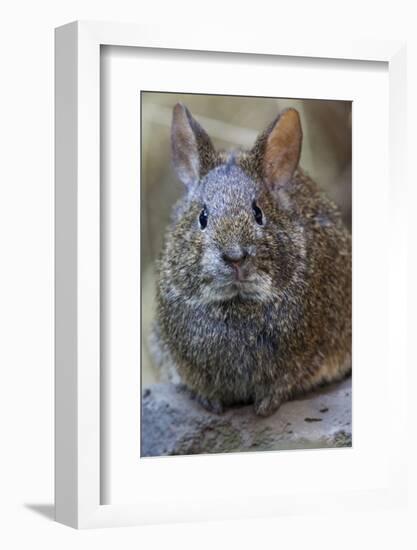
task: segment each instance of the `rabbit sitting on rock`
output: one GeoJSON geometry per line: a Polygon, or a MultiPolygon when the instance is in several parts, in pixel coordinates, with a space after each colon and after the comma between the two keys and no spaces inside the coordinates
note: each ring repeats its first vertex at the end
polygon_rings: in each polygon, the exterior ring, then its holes
{"type": "Polygon", "coordinates": [[[259,137],[250,151],[217,152],[207,134],[183,104],[177,104],[173,111],[172,134],[173,164],[185,187],[184,195],[175,206],[158,267],[157,294],[157,314],[152,336],[153,355],[162,372],[172,380],[185,385],[204,406],[219,413],[229,405],[253,403],[257,415],[269,415],[278,409],[281,403],[320,384],[343,378],[351,370],[351,238],[335,205],[321,194],[317,186],[298,166],[301,151],[302,131],[298,112],[293,109],[284,110],[259,137]]]}

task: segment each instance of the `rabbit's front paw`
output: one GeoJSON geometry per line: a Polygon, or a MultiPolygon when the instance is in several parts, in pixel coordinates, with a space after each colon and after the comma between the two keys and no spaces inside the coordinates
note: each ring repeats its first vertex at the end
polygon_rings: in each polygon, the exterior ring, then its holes
{"type": "Polygon", "coordinates": [[[254,408],[256,415],[265,417],[271,415],[278,410],[281,404],[281,398],[275,394],[272,393],[265,396],[256,399],[254,403],[254,408]]]}
{"type": "Polygon", "coordinates": [[[219,400],[213,399],[209,399],[201,396],[197,396],[196,399],[199,404],[205,409],[210,412],[215,414],[219,414],[223,413],[224,409],[222,404],[219,400]]]}

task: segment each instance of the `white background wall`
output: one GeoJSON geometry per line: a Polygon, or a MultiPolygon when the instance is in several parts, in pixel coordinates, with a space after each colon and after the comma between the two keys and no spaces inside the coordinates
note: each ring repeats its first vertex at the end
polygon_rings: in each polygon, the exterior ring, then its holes
{"type": "MultiPolygon", "coordinates": [[[[401,38],[409,40],[409,98],[417,98],[417,45],[413,2],[397,1],[340,2],[328,1],[269,2],[262,0],[244,6],[243,2],[218,0],[189,4],[184,0],[142,2],[124,0],[14,1],[4,3],[1,9],[0,120],[1,157],[0,164],[0,259],[0,546],[7,549],[32,547],[49,548],[144,548],[252,548],[268,547],[338,549],[361,547],[409,549],[416,547],[416,535],[412,523],[417,514],[415,509],[370,513],[366,516],[327,516],[291,517],[267,520],[197,525],[158,526],[83,532],[77,532],[51,522],[53,494],[53,28],[74,19],[109,20],[148,23],[159,21],[186,29],[187,25],[211,24],[215,33],[216,20],[229,21],[231,26],[244,24],[249,32],[340,33],[358,37],[401,38]]],[[[409,100],[409,155],[410,183],[417,182],[411,171],[413,157],[417,148],[414,128],[417,122],[415,101],[409,100]]],[[[415,218],[416,190],[410,186],[410,258],[415,248],[415,218]]],[[[410,404],[410,428],[413,432],[411,452],[415,452],[415,406],[410,404]]],[[[416,475],[411,471],[412,505],[416,503],[416,475]]],[[[416,376],[410,371],[410,398],[416,376]]],[[[415,292],[410,286],[410,304],[415,303],[415,292]]],[[[410,281],[417,280],[414,261],[410,281]]],[[[389,434],[380,447],[390,444],[389,434]]],[[[410,305],[410,321],[416,317],[410,305]]]]}

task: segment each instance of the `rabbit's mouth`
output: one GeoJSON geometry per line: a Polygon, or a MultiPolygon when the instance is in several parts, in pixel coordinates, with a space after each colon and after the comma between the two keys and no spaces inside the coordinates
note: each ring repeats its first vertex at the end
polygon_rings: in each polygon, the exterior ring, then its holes
{"type": "Polygon", "coordinates": [[[266,271],[256,267],[250,258],[238,266],[233,265],[234,261],[224,262],[213,262],[213,256],[206,255],[202,265],[203,268],[200,276],[198,298],[195,293],[193,299],[205,304],[220,302],[224,302],[235,299],[248,300],[266,303],[274,300],[274,291],[272,278],[266,271]]]}
{"type": "Polygon", "coordinates": [[[266,302],[271,300],[273,294],[270,280],[266,277],[261,275],[257,276],[253,276],[243,279],[232,279],[225,283],[221,284],[210,285],[210,289],[207,289],[210,296],[210,301],[216,302],[221,301],[226,301],[234,299],[238,297],[244,300],[249,300],[262,302],[266,302]]]}
{"type": "Polygon", "coordinates": [[[255,282],[255,279],[251,278],[252,279],[237,279],[233,281],[230,285],[232,288],[237,289],[235,290],[239,292],[247,290],[246,291],[250,290],[253,286],[255,282]]]}

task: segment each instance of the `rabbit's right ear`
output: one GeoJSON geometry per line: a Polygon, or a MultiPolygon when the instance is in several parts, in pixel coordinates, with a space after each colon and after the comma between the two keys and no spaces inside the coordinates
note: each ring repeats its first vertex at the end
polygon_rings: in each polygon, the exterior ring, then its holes
{"type": "Polygon", "coordinates": [[[298,165],[301,153],[302,135],[302,131],[299,113],[294,108],[289,108],[281,112],[281,113],[258,139],[252,151],[257,165],[258,170],[271,190],[275,190],[290,181],[298,165]]]}
{"type": "Polygon", "coordinates": [[[206,132],[192,116],[188,109],[182,103],[178,103],[174,106],[171,133],[171,139],[173,163],[178,176],[183,183],[189,188],[197,184],[202,177],[215,166],[216,153],[211,141],[206,132]]]}

